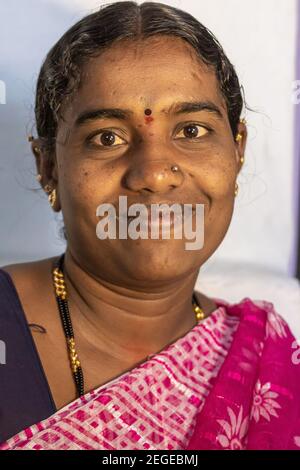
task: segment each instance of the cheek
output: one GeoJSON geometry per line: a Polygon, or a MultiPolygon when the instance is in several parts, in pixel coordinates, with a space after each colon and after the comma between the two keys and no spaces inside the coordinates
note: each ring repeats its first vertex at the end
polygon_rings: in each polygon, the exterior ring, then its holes
{"type": "Polygon", "coordinates": [[[87,160],[83,162],[76,161],[66,164],[62,163],[59,167],[59,179],[62,208],[69,211],[76,212],[76,214],[85,212],[91,215],[96,214],[96,209],[101,202],[109,202],[113,199],[116,188],[117,181],[116,176],[117,172],[115,166],[111,163],[104,164],[96,160],[87,160]]]}
{"type": "Polygon", "coordinates": [[[202,185],[204,190],[212,200],[224,200],[225,197],[232,196],[232,189],[234,186],[237,174],[236,169],[236,164],[233,156],[229,155],[219,154],[215,153],[213,159],[208,160],[202,164],[199,170],[198,175],[199,180],[202,185]]]}

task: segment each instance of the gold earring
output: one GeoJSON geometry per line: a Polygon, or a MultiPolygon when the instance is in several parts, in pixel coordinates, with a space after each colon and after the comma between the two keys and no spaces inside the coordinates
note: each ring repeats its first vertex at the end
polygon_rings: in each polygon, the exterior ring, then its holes
{"type": "Polygon", "coordinates": [[[56,189],[54,188],[51,192],[48,197],[49,202],[52,207],[54,207],[54,206],[56,199],[56,189]]]}
{"type": "Polygon", "coordinates": [[[244,159],[243,155],[240,159],[241,164],[243,165],[244,163],[244,159]]]}
{"type": "MultiPolygon", "coordinates": [[[[242,140],[242,134],[240,133],[239,132],[236,136],[235,141],[238,142],[242,140]]],[[[246,120],[245,118],[241,118],[240,120],[239,118],[239,122],[245,124],[246,124],[246,120]]]]}
{"type": "Polygon", "coordinates": [[[236,182],[235,187],[235,194],[234,192],[236,198],[236,196],[237,196],[239,188],[238,184],[236,182]]]}

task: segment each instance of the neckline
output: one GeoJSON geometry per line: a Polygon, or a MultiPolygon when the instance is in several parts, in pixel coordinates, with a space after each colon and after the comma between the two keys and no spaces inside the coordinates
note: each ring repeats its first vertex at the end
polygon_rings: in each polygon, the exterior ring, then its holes
{"type": "MultiPolygon", "coordinates": [[[[105,383],[100,385],[91,390],[84,393],[91,393],[95,390],[99,390],[108,386],[133,370],[141,367],[159,355],[173,347],[179,341],[181,341],[189,336],[203,324],[207,320],[215,316],[222,309],[226,310],[226,306],[229,304],[225,300],[211,297],[211,299],[216,303],[216,308],[207,316],[203,320],[199,321],[188,331],[170,343],[164,346],[164,348],[150,355],[144,360],[134,365],[131,369],[127,370],[118,376],[105,383]]],[[[0,267],[0,269],[6,277],[15,295],[15,300],[19,308],[27,332],[31,341],[31,345],[39,368],[41,372],[43,381],[47,391],[54,413],[60,411],[78,398],[78,397],[65,405],[61,408],[57,408],[41,359],[31,330],[19,295],[13,280],[10,274],[0,267]]]]}

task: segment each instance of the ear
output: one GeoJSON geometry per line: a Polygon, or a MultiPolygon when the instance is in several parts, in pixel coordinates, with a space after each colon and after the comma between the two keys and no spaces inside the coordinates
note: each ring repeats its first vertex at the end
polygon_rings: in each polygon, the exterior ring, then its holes
{"type": "Polygon", "coordinates": [[[50,186],[52,189],[56,189],[56,200],[53,209],[55,212],[59,212],[61,208],[58,191],[58,179],[57,164],[55,156],[46,151],[45,146],[44,147],[40,138],[31,138],[31,146],[32,152],[35,158],[37,171],[38,174],[41,175],[40,183],[44,191],[47,193],[45,190],[46,185],[50,186]]]}
{"type": "Polygon", "coordinates": [[[245,157],[245,153],[247,138],[247,129],[246,124],[244,120],[241,120],[238,125],[238,129],[237,133],[235,137],[236,155],[237,162],[238,168],[238,174],[243,166],[243,162],[245,157]]]}

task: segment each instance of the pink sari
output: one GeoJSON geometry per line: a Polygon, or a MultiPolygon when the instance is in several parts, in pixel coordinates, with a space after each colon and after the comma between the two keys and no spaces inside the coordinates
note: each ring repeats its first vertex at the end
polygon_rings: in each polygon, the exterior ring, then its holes
{"type": "Polygon", "coordinates": [[[198,324],[182,337],[133,369],[77,399],[46,419],[27,428],[0,445],[0,450],[23,450],[27,449],[44,450],[90,449],[107,450],[144,450],[257,449],[300,449],[300,357],[299,348],[285,321],[276,313],[272,303],[245,298],[239,303],[231,304],[219,299],[214,299],[218,307],[208,318],[198,324]]]}

